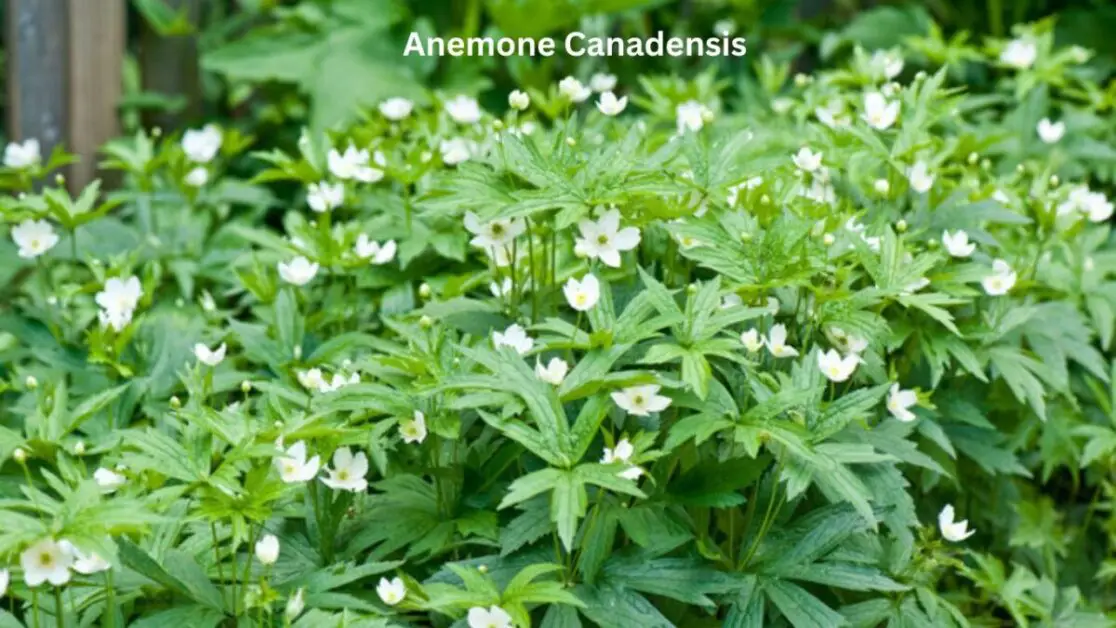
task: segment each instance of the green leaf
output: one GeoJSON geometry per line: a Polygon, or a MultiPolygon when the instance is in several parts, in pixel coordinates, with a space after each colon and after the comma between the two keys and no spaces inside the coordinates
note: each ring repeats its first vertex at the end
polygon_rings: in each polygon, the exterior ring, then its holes
{"type": "Polygon", "coordinates": [[[835,628],[848,625],[844,617],[826,605],[801,587],[781,579],[763,578],[763,587],[766,595],[794,628],[835,628]]]}

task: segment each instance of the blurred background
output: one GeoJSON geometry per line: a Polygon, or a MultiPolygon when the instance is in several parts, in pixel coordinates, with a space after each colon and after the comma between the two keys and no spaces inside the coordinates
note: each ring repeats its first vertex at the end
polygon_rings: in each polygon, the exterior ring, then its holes
{"type": "Polygon", "coordinates": [[[948,66],[955,81],[977,87],[988,79],[984,65],[966,62],[969,52],[986,46],[989,40],[1010,38],[1017,24],[1046,20],[1038,28],[1052,29],[1059,45],[1074,43],[1097,52],[1087,67],[1100,86],[1108,85],[1116,60],[1116,3],[1103,0],[347,0],[6,0],[0,17],[4,22],[5,140],[36,137],[45,143],[44,154],[58,141],[80,155],[90,155],[108,138],[146,126],[174,128],[217,119],[256,137],[256,148],[292,144],[303,126],[321,130],[361,115],[362,109],[394,95],[422,102],[439,93],[469,92],[493,109],[505,107],[506,93],[521,86],[545,87],[564,76],[606,71],[618,75],[620,86],[635,86],[639,76],[671,73],[690,78],[707,70],[724,82],[727,106],[745,106],[757,63],[764,55],[798,73],[851,54],[858,46],[870,51],[914,41],[922,59],[908,59],[908,68],[948,66]],[[600,35],[645,36],[661,29],[672,35],[708,35],[728,29],[748,39],[748,55],[744,60],[697,58],[575,58],[512,59],[402,57],[401,50],[409,32],[443,36],[562,36],[573,29],[600,35]]]}

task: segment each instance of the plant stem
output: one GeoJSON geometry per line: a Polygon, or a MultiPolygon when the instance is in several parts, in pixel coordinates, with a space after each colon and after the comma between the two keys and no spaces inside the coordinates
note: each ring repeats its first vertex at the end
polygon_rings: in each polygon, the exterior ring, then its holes
{"type": "Polygon", "coordinates": [[[210,529],[213,541],[213,548],[216,566],[222,587],[222,597],[224,600],[225,582],[225,577],[223,573],[223,567],[220,555],[219,545],[219,541],[217,533],[216,526],[214,521],[210,521],[210,529]]]}
{"type": "Polygon", "coordinates": [[[65,628],[64,610],[61,592],[61,587],[57,586],[54,589],[56,625],[60,628],[65,628]]]}

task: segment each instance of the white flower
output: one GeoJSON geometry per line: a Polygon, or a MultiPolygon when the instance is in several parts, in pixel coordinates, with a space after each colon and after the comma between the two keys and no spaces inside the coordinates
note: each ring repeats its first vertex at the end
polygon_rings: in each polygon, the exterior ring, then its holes
{"type": "MultiPolygon", "coordinates": [[[[332,175],[342,180],[355,179],[367,183],[374,183],[382,179],[384,175],[383,170],[370,166],[369,162],[371,158],[368,149],[357,150],[355,146],[351,145],[342,153],[332,148],[327,155],[327,167],[332,175]]],[[[382,154],[377,152],[375,156],[376,163],[381,166],[385,160],[382,154]]]]}
{"type": "Polygon", "coordinates": [[[439,148],[443,163],[447,165],[453,166],[468,160],[476,151],[476,144],[464,138],[457,137],[447,140],[442,140],[439,145],[439,148]]]}
{"type": "Polygon", "coordinates": [[[712,114],[705,105],[695,100],[690,100],[676,105],[676,121],[677,133],[680,135],[687,131],[696,132],[702,129],[706,118],[712,114]]]}
{"type": "Polygon", "coordinates": [[[469,242],[473,246],[487,250],[491,249],[504,248],[525,231],[527,225],[520,219],[496,219],[483,224],[475,213],[467,211],[464,217],[464,227],[475,236],[469,242]]]}
{"type": "Polygon", "coordinates": [[[747,331],[742,333],[740,337],[742,343],[749,352],[754,353],[760,350],[765,344],[765,339],[759,335],[759,331],[754,328],[752,328],[747,331]]]}
{"type": "Polygon", "coordinates": [[[100,467],[94,471],[93,478],[103,492],[113,492],[127,482],[125,476],[105,467],[100,467]]]}
{"type": "Polygon", "coordinates": [[[864,101],[864,111],[863,118],[869,125],[878,130],[884,130],[892,126],[898,118],[901,103],[897,100],[889,103],[883,95],[877,92],[865,94],[864,101]]]}
{"type": "Polygon", "coordinates": [[[904,286],[901,292],[908,295],[917,292],[930,284],[930,280],[925,277],[921,277],[916,280],[904,286]]]}
{"type": "Polygon", "coordinates": [[[601,464],[612,464],[618,462],[629,463],[634,453],[634,448],[628,439],[624,438],[617,442],[614,449],[604,448],[601,464]]]}
{"type": "Polygon", "coordinates": [[[959,230],[951,234],[948,230],[944,230],[942,237],[942,243],[946,250],[952,257],[963,258],[969,257],[975,250],[976,244],[969,241],[967,233],[963,230],[959,230]]]}
{"type": "Polygon", "coordinates": [[[982,286],[987,294],[993,296],[997,296],[1005,294],[1011,290],[1017,279],[1017,275],[1007,262],[1001,259],[995,259],[993,263],[993,272],[981,280],[982,286]]]}
{"type": "Polygon", "coordinates": [[[405,443],[422,443],[428,435],[425,419],[425,415],[421,411],[415,410],[413,414],[413,418],[400,424],[399,429],[401,435],[405,443]]]}
{"type": "Polygon", "coordinates": [[[304,609],[305,605],[305,593],[304,588],[299,588],[294,595],[289,598],[285,610],[285,615],[288,620],[292,621],[300,615],[304,609]]]}
{"type": "Polygon", "coordinates": [[[1028,39],[1017,39],[1009,42],[1002,51],[999,60],[1005,64],[1020,70],[1026,69],[1031,67],[1037,58],[1037,47],[1035,43],[1028,39]]]}
{"type": "Polygon", "coordinates": [[[393,121],[398,121],[407,118],[412,112],[414,105],[412,101],[406,98],[398,97],[394,97],[381,102],[378,108],[381,114],[386,118],[393,121]]]}
{"type": "Polygon", "coordinates": [[[456,122],[460,124],[473,124],[479,121],[482,115],[481,109],[475,99],[465,95],[459,95],[444,104],[445,112],[456,122]]]}
{"type": "Polygon", "coordinates": [[[210,124],[199,130],[189,129],[183,134],[181,145],[188,159],[192,162],[202,164],[209,163],[217,154],[221,147],[223,139],[222,132],[217,126],[210,124]]]}
{"type": "Polygon", "coordinates": [[[629,387],[616,392],[611,392],[611,397],[617,405],[628,413],[635,416],[646,416],[653,412],[660,412],[669,406],[672,400],[668,397],[657,394],[661,388],[659,385],[642,385],[629,387]]]}
{"type": "Polygon", "coordinates": [[[944,538],[952,542],[960,542],[970,537],[976,531],[968,529],[968,520],[955,521],[955,512],[952,505],[946,505],[941,511],[938,516],[938,522],[941,533],[944,538]]]}
{"type": "Polygon", "coordinates": [[[95,301],[101,308],[99,319],[103,325],[110,326],[117,331],[121,331],[131,321],[134,311],[143,292],[138,278],[133,275],[124,280],[117,278],[111,278],[107,280],[102,291],[95,296],[95,301]]]}
{"type": "Polygon", "coordinates": [[[9,143],[5,148],[3,158],[3,166],[14,169],[22,169],[31,167],[39,164],[41,160],[40,144],[38,140],[34,138],[29,138],[22,143],[14,142],[9,143]]]}
{"type": "Polygon", "coordinates": [[[220,346],[211,351],[205,344],[197,343],[194,347],[194,353],[196,358],[201,362],[209,366],[214,367],[218,365],[225,357],[227,348],[225,343],[221,343],[220,346]]]}
{"type": "Polygon", "coordinates": [[[279,557],[280,545],[278,538],[272,534],[267,534],[255,543],[255,554],[260,563],[264,565],[271,565],[275,563],[279,557]]]}
{"type": "Polygon", "coordinates": [[[616,116],[624,110],[627,104],[628,100],[627,96],[617,99],[615,95],[610,90],[602,93],[597,104],[598,111],[607,116],[616,116]]]}
{"type": "Polygon", "coordinates": [[[347,378],[343,375],[339,373],[335,373],[332,378],[327,381],[324,377],[317,390],[322,393],[329,393],[340,389],[348,385],[360,382],[360,377],[358,373],[353,373],[347,378]]]}
{"type": "Polygon", "coordinates": [[[795,100],[788,97],[780,97],[772,100],[770,104],[773,111],[777,114],[781,115],[786,113],[795,105],[795,100]]]}
{"type": "Polygon", "coordinates": [[[851,233],[860,234],[864,232],[865,226],[857,220],[855,216],[848,218],[844,226],[846,230],[850,231],[851,233]]]}
{"type": "Polygon", "coordinates": [[[275,457],[273,463],[284,483],[293,483],[310,481],[316,477],[320,467],[320,457],[316,455],[307,460],[307,448],[305,442],[298,441],[285,450],[283,454],[275,457]]]}
{"type": "Polygon", "coordinates": [[[582,312],[592,309],[598,302],[600,295],[600,285],[598,279],[590,272],[579,281],[572,277],[563,285],[563,291],[569,305],[575,310],[582,312]]]}
{"type": "Polygon", "coordinates": [[[312,183],[308,185],[307,192],[307,203],[314,212],[322,213],[339,207],[344,203],[345,191],[344,185],[340,182],[333,184],[324,181],[319,183],[312,183]]]}
{"type": "Polygon", "coordinates": [[[907,175],[911,188],[918,193],[925,193],[931,188],[935,177],[930,173],[928,165],[924,162],[920,160],[907,170],[907,175]]]}
{"type": "Polygon", "coordinates": [[[831,337],[846,353],[859,354],[868,348],[868,340],[861,336],[849,333],[837,326],[830,326],[827,331],[831,337]]]}
{"type": "Polygon", "coordinates": [[[1053,144],[1061,140],[1065,132],[1065,125],[1063,121],[1053,122],[1047,118],[1043,118],[1037,125],[1037,132],[1040,138],[1044,143],[1053,144]]]}
{"type": "Polygon", "coordinates": [[[770,352],[773,356],[778,358],[787,357],[793,357],[798,355],[798,351],[792,347],[786,344],[787,333],[784,324],[777,324],[772,327],[766,340],[766,344],[770,352]]]}
{"type": "Polygon", "coordinates": [[[313,263],[303,256],[297,256],[289,262],[278,262],[278,270],[280,277],[286,282],[298,286],[303,286],[312,280],[316,275],[320,268],[319,264],[315,262],[313,263]]]}
{"type": "Polygon", "coordinates": [[[723,296],[720,305],[721,309],[729,309],[735,307],[743,306],[743,301],[739,294],[734,293],[730,293],[723,296]]]}
{"type": "Polygon", "coordinates": [[[840,99],[832,98],[823,106],[816,107],[814,112],[819,121],[830,128],[840,128],[848,125],[849,121],[849,117],[844,115],[845,103],[840,99]]]}
{"type": "Polygon", "coordinates": [[[917,417],[908,409],[918,403],[917,394],[912,390],[902,390],[898,383],[894,383],[890,389],[886,404],[888,411],[897,419],[904,422],[908,422],[912,421],[917,417]]]}
{"type": "Polygon", "coordinates": [[[494,605],[487,609],[478,606],[470,608],[467,617],[468,628],[513,628],[511,615],[498,606],[494,605]]]}
{"type": "Polygon", "coordinates": [[[191,169],[185,176],[183,180],[186,185],[197,188],[206,185],[209,179],[209,172],[204,166],[198,166],[191,169]]]}
{"type": "Polygon", "coordinates": [[[26,549],[20,556],[20,564],[24,572],[24,580],[28,587],[35,587],[45,582],[58,586],[66,584],[71,578],[70,569],[73,562],[73,556],[60,544],[49,538],[44,538],[26,549]]]}
{"type": "Polygon", "coordinates": [[[575,254],[593,259],[598,259],[607,266],[618,268],[621,264],[620,252],[634,249],[640,242],[639,228],[631,227],[620,229],[620,212],[614,208],[603,213],[598,222],[582,219],[578,224],[581,237],[575,240],[575,254]]]}
{"type": "Polygon", "coordinates": [[[808,147],[803,147],[791,157],[796,167],[805,172],[812,172],[818,169],[821,165],[823,155],[821,152],[815,153],[811,151],[808,147]]]}
{"type": "Polygon", "coordinates": [[[10,581],[10,573],[8,569],[0,569],[0,597],[3,597],[7,591],[10,581]]]}
{"type": "Polygon", "coordinates": [[[381,244],[370,239],[366,234],[360,233],[354,247],[354,253],[362,259],[371,259],[371,263],[375,265],[381,265],[390,262],[396,256],[397,246],[395,240],[389,240],[381,244]]]}
{"type": "Polygon", "coordinates": [[[517,324],[513,324],[502,332],[496,331],[493,332],[493,343],[496,348],[503,346],[512,347],[518,354],[522,355],[530,351],[534,344],[534,340],[527,335],[523,327],[517,324]]]}
{"type": "Polygon", "coordinates": [[[354,456],[348,447],[342,447],[334,453],[332,460],[332,468],[327,468],[328,477],[322,479],[323,483],[336,490],[346,490],[356,492],[364,492],[367,488],[367,481],[364,477],[369,469],[367,457],[363,452],[359,452],[354,456]]]}
{"type": "Polygon", "coordinates": [[[18,256],[25,259],[32,259],[47,252],[58,243],[59,237],[54,231],[51,223],[45,220],[33,220],[27,219],[11,229],[12,239],[18,247],[18,256]]]}
{"type": "Polygon", "coordinates": [[[494,281],[489,283],[490,290],[494,297],[501,298],[511,294],[513,287],[513,283],[511,277],[505,277],[499,284],[494,281]]]}
{"type": "Polygon", "coordinates": [[[600,93],[609,92],[613,90],[617,83],[617,78],[615,75],[606,73],[594,73],[590,79],[590,88],[594,91],[600,93]]]}
{"type": "Polygon", "coordinates": [[[509,95],[508,100],[509,106],[520,111],[525,110],[530,106],[530,97],[526,92],[519,90],[514,90],[509,95]]]}
{"type": "Polygon", "coordinates": [[[111,568],[111,564],[104,560],[101,556],[94,552],[86,554],[73,545],[70,541],[63,539],[58,542],[59,546],[64,553],[70,555],[73,559],[71,566],[72,570],[82,574],[87,575],[103,572],[111,568]]]}
{"type": "Polygon", "coordinates": [[[830,349],[828,352],[818,352],[818,364],[821,371],[828,379],[834,382],[842,382],[847,380],[855,370],[860,360],[856,354],[851,354],[843,358],[836,350],[830,349]]]}
{"type": "Polygon", "coordinates": [[[73,570],[84,575],[88,575],[98,573],[109,570],[112,565],[96,553],[92,552],[85,554],[79,550],[67,541],[60,541],[60,544],[66,544],[74,557],[74,561],[72,565],[73,570]]]}
{"type": "Polygon", "coordinates": [[[401,602],[406,596],[406,588],[403,579],[398,576],[390,580],[386,578],[381,578],[376,588],[377,594],[382,601],[389,606],[394,606],[401,602]]]}
{"type": "Polygon", "coordinates": [[[301,371],[297,373],[297,377],[300,384],[305,388],[309,390],[320,390],[325,382],[322,371],[318,368],[312,368],[305,371],[301,371]]]}
{"type": "Polygon", "coordinates": [[[592,92],[591,88],[584,86],[577,78],[568,76],[560,81],[558,88],[560,94],[574,103],[579,103],[585,101],[591,96],[592,92]]]}
{"type": "Polygon", "coordinates": [[[1104,222],[1113,215],[1114,206],[1102,192],[1091,191],[1087,186],[1081,185],[1073,188],[1070,192],[1067,200],[1058,205],[1056,212],[1060,215],[1076,212],[1086,214],[1091,222],[1104,222]]]}
{"type": "Polygon", "coordinates": [[[550,360],[548,364],[544,367],[541,362],[536,362],[535,372],[538,378],[543,381],[556,386],[561,385],[569,370],[569,365],[565,360],[555,357],[550,360]]]}
{"type": "Polygon", "coordinates": [[[896,54],[881,50],[877,50],[870,59],[869,63],[876,77],[888,80],[893,79],[901,73],[904,66],[904,61],[902,57],[896,54]]]}

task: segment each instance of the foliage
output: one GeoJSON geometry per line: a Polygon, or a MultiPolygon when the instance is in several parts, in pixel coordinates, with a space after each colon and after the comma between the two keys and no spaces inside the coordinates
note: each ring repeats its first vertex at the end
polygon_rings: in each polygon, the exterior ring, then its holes
{"type": "MultiPolygon", "coordinates": [[[[103,163],[124,181],[118,189],[70,195],[49,176],[65,154],[41,164],[21,147],[4,160],[2,213],[13,234],[0,248],[0,396],[0,555],[12,578],[0,625],[123,625],[816,626],[1111,625],[1116,368],[1111,352],[1116,306],[1116,249],[1104,187],[1113,177],[1111,94],[1094,80],[1085,49],[1055,47],[1051,22],[1041,22],[977,46],[929,28],[891,51],[836,45],[833,67],[791,79],[790,65],[767,55],[755,60],[755,79],[651,73],[616,88],[628,109],[608,116],[571,83],[528,85],[529,106],[484,109],[455,89],[419,90],[426,73],[369,88],[362,116],[343,126],[322,112],[292,150],[253,150],[254,137],[230,127],[133,135],[106,145],[103,163]],[[974,67],[988,76],[984,94],[958,88],[974,67]],[[247,179],[229,164],[255,164],[247,179]]],[[[288,25],[242,43],[268,65],[214,52],[204,62],[230,75],[287,71],[300,63],[271,54],[298,36],[288,25]]],[[[386,24],[352,23],[303,34],[301,51],[357,41],[386,24]]],[[[358,19],[333,3],[332,14],[297,19],[358,19]]]]}

